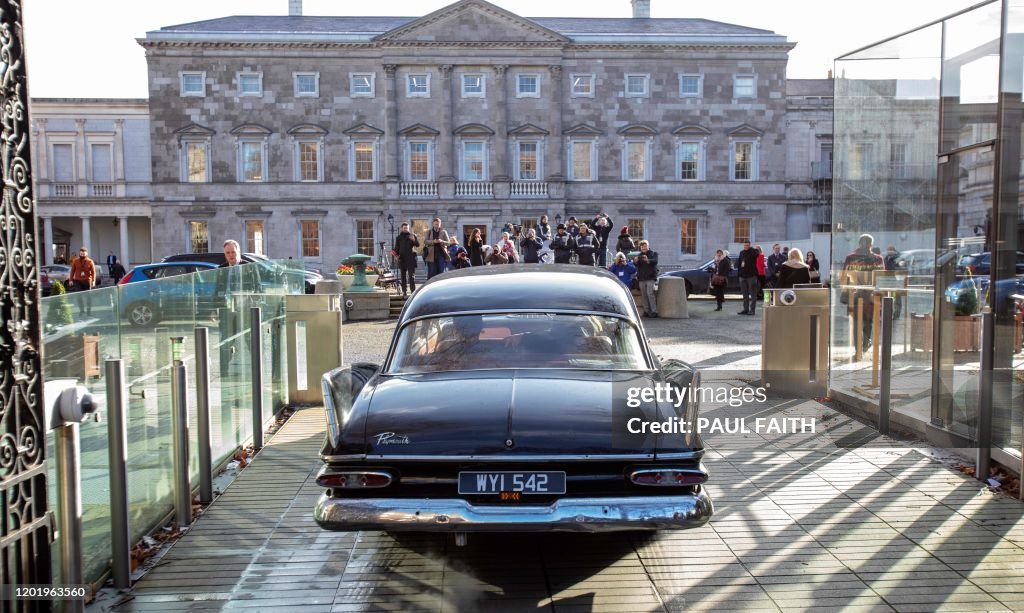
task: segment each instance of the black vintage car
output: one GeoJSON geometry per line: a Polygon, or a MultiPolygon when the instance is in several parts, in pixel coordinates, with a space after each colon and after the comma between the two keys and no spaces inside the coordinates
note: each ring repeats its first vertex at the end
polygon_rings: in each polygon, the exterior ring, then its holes
{"type": "Polygon", "coordinates": [[[702,483],[709,477],[701,461],[705,450],[698,434],[633,435],[626,432],[643,421],[681,420],[695,424],[699,393],[685,403],[625,402],[630,390],[660,386],[689,391],[700,384],[695,368],[675,360],[661,362],[648,347],[636,307],[627,289],[606,270],[568,265],[518,265],[466,269],[436,276],[411,297],[401,314],[386,359],[382,365],[358,364],[328,372],[323,379],[327,432],[317,483],[326,489],[315,506],[315,520],[329,530],[445,531],[454,533],[460,545],[468,532],[583,531],[691,528],[707,522],[714,509],[702,483]]]}
{"type": "MultiPolygon", "coordinates": [[[[711,290],[710,280],[714,270],[715,259],[711,259],[703,264],[694,268],[678,270],[665,273],[660,277],[668,276],[681,278],[685,279],[685,287],[687,296],[694,294],[709,294],[711,290]]],[[[731,257],[733,265],[727,277],[726,293],[740,293],[738,271],[735,256],[731,257]]]]}

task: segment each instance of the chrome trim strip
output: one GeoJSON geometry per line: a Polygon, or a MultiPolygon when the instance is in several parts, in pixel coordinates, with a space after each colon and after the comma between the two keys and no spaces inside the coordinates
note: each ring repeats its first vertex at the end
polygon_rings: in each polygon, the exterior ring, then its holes
{"type": "MultiPolygon", "coordinates": [[[[654,453],[647,454],[610,454],[588,455],[533,455],[499,456],[484,455],[476,456],[468,455],[458,456],[418,455],[379,455],[375,454],[321,455],[321,460],[328,463],[358,460],[377,461],[455,462],[521,463],[538,462],[552,462],[565,461],[569,462],[588,461],[648,461],[656,459],[654,453]]],[[[687,452],[699,455],[675,454],[672,459],[697,459],[704,454],[700,452],[687,452]]]]}
{"type": "Polygon", "coordinates": [[[705,524],[713,514],[713,503],[702,488],[697,494],[677,496],[618,497],[602,498],[562,498],[549,505],[535,504],[506,504],[476,505],[460,499],[329,498],[325,494],[320,497],[314,510],[314,518],[323,529],[343,531],[374,530],[432,532],[507,532],[546,531],[597,532],[644,529],[681,529],[694,528],[705,524]]]}

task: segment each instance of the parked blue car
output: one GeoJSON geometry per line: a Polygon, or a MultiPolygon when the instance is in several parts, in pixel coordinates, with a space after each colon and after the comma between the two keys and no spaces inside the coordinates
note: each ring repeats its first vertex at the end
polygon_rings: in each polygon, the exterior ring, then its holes
{"type": "MultiPolygon", "coordinates": [[[[976,277],[959,279],[950,284],[944,291],[945,300],[956,308],[964,297],[971,292],[971,284],[976,285],[979,301],[984,300],[990,280],[986,277],[976,277]]],[[[995,310],[997,315],[1005,315],[1012,314],[1013,301],[1009,296],[1014,295],[1024,295],[1024,277],[1017,277],[1009,279],[1003,279],[996,282],[995,310]]]]}
{"type": "Polygon", "coordinates": [[[135,327],[149,327],[163,320],[180,319],[190,319],[198,316],[210,318],[221,301],[215,282],[193,283],[172,283],[143,283],[218,268],[216,264],[208,262],[164,262],[136,266],[120,282],[121,289],[120,296],[123,316],[135,327]]]}

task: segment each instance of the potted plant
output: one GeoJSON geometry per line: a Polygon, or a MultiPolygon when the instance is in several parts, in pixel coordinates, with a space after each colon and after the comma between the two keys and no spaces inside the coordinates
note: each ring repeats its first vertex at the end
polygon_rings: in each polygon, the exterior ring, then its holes
{"type": "Polygon", "coordinates": [[[45,309],[45,324],[56,328],[73,323],[73,314],[71,305],[68,299],[66,290],[63,283],[54,280],[51,290],[51,298],[46,302],[49,303],[45,309]]]}
{"type": "Polygon", "coordinates": [[[979,350],[980,318],[975,316],[979,309],[980,301],[978,287],[969,269],[967,275],[966,291],[961,294],[955,304],[955,311],[953,325],[953,350],[965,352],[979,350]]]}
{"type": "MultiPolygon", "coordinates": [[[[341,264],[336,271],[337,276],[341,283],[343,289],[348,289],[353,283],[355,271],[354,266],[346,264],[341,264]]],[[[376,283],[379,276],[379,270],[375,265],[367,264],[365,266],[367,284],[373,287],[376,283]]]]}

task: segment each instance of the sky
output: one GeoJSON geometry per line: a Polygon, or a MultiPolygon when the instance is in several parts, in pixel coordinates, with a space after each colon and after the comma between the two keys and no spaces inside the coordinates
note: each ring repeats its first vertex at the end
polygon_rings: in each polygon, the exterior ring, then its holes
{"type": "MultiPolygon", "coordinates": [[[[25,4],[25,32],[30,96],[34,98],[146,98],[148,87],[144,52],[135,39],[164,26],[234,15],[287,15],[289,0],[28,0],[25,4]]],[[[859,0],[839,2],[816,0],[724,0],[696,2],[688,0],[651,0],[651,17],[701,18],[775,31],[798,45],[790,54],[788,73],[789,78],[825,78],[836,57],[976,4],[977,0],[859,0]]],[[[491,0],[494,4],[525,17],[631,17],[630,0],[491,0]]],[[[304,0],[304,15],[389,15],[422,16],[449,4],[455,0],[378,0],[369,3],[350,0],[304,0]]]]}

